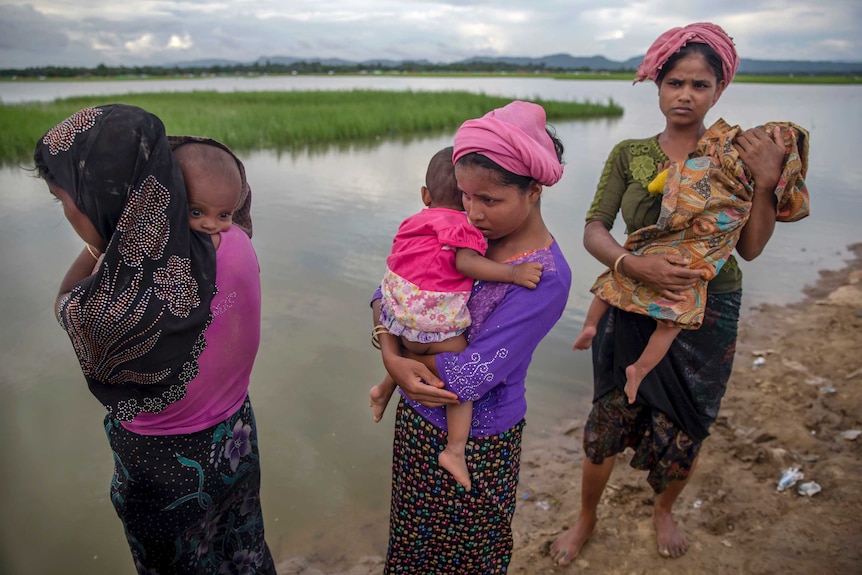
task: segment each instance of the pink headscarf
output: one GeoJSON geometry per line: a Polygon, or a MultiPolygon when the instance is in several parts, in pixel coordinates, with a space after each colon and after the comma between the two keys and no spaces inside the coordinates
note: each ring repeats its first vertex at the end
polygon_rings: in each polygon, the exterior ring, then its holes
{"type": "Polygon", "coordinates": [[[643,61],[638,68],[634,83],[649,79],[655,82],[661,69],[671,56],[689,43],[694,42],[704,43],[713,48],[721,59],[725,83],[729,85],[739,66],[739,59],[735,49],[733,41],[720,26],[707,22],[703,22],[670,29],[657,38],[646,53],[643,61]]]}
{"type": "Polygon", "coordinates": [[[533,178],[543,185],[550,186],[559,181],[563,172],[563,167],[558,158],[553,141],[546,131],[546,114],[541,106],[533,103],[521,101],[513,101],[505,106],[491,111],[482,117],[464,122],[458,130],[454,138],[453,162],[457,162],[464,155],[475,152],[488,158],[512,173],[533,178]]]}

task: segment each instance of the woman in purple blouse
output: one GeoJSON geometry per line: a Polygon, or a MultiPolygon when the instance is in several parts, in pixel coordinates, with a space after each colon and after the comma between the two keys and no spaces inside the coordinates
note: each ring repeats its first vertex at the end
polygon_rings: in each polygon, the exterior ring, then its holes
{"type": "MultiPolygon", "coordinates": [[[[468,347],[460,353],[442,353],[435,356],[413,356],[401,349],[397,338],[385,332],[379,336],[384,365],[402,392],[396,416],[389,546],[385,573],[505,573],[511,557],[512,541],[511,522],[515,508],[520,461],[520,444],[526,411],[525,380],[534,349],[562,315],[571,285],[571,271],[541,215],[542,187],[553,185],[562,177],[562,143],[547,130],[545,111],[536,104],[516,101],[463,124],[455,135],[453,160],[464,207],[472,224],[482,231],[489,244],[487,258],[511,264],[533,261],[543,264],[542,278],[535,290],[504,283],[480,282],[474,286],[468,305],[473,321],[467,333],[468,347]],[[472,482],[471,492],[458,485],[449,473],[438,467],[437,456],[446,444],[445,406],[462,401],[474,401],[471,433],[466,455],[472,482]]],[[[379,325],[379,290],[372,302],[375,324],[379,325]]]]}

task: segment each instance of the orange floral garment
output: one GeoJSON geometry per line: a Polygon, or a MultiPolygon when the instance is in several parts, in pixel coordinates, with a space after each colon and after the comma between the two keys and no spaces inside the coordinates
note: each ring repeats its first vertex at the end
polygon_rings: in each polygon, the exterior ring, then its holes
{"type": "MultiPolygon", "coordinates": [[[[719,119],[706,132],[699,142],[693,157],[682,163],[671,164],[663,192],[661,212],[657,224],[639,229],[628,236],[624,247],[635,255],[669,253],[686,257],[690,268],[704,270],[703,279],[684,294],[684,301],[675,302],[662,297],[658,292],[634,279],[608,270],[598,277],[590,291],[613,307],[649,316],[663,323],[686,329],[698,329],[703,321],[708,281],[715,276],[730,256],[749,217],[754,186],[751,176],[732,144],[742,129],[719,119]]],[[[784,122],[771,122],[761,126],[768,134],[778,125],[785,142],[785,156],[782,173],[775,191],[778,200],[777,220],[787,222],[797,221],[809,215],[809,195],[804,181],[808,164],[808,132],[795,124],[784,122]]]]}

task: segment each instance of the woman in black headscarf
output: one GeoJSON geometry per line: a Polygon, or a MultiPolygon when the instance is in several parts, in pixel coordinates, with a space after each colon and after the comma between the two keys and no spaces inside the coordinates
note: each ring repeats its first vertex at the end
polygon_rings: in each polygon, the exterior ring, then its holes
{"type": "MultiPolygon", "coordinates": [[[[110,496],[122,521],[138,573],[276,573],[266,544],[259,497],[260,470],[254,417],[247,394],[249,376],[259,341],[260,289],[257,261],[248,236],[237,227],[224,234],[217,253],[208,235],[190,230],[184,178],[160,119],[144,110],[123,104],[85,108],[48,131],[35,147],[35,161],[52,194],[62,203],[66,218],[86,244],[62,281],[57,302],[58,319],[70,338],[91,391],[109,410],[104,422],[116,466],[110,496]],[[241,337],[242,353],[223,354],[230,337],[241,337]],[[227,354],[232,359],[226,373],[222,360],[227,354]],[[223,330],[226,321],[239,329],[223,330]]],[[[236,159],[238,210],[247,219],[249,196],[241,163],[236,159]]]]}

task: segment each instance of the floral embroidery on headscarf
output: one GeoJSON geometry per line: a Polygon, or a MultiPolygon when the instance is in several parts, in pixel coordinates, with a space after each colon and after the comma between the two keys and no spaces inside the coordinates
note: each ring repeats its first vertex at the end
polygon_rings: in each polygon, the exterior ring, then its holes
{"type": "Polygon", "coordinates": [[[58,187],[74,196],[77,208],[90,220],[107,245],[102,262],[93,275],[78,282],[59,307],[57,316],[72,342],[91,392],[121,421],[132,421],[140,412],[157,413],[186,396],[186,385],[198,372],[198,358],[206,346],[205,329],[211,320],[210,305],[215,289],[215,253],[209,240],[191,232],[188,226],[188,207],[182,174],[173,155],[162,122],[153,114],[133,106],[114,104],[99,107],[91,128],[79,131],[90,118],[85,110],[69,118],[38,142],[33,158],[58,187]],[[50,154],[49,142],[55,143],[55,150],[67,145],[65,153],[50,154]]]}
{"type": "Polygon", "coordinates": [[[136,297],[139,292],[141,277],[138,272],[128,281],[125,277],[123,289],[118,287],[119,274],[111,273],[107,266],[100,279],[99,287],[94,293],[94,297],[84,299],[85,291],[78,285],[61,304],[59,316],[61,324],[67,331],[78,356],[83,373],[88,377],[111,384],[116,384],[131,381],[146,384],[158,383],[169,375],[170,369],[152,373],[133,372],[126,370],[116,371],[117,364],[126,358],[144,354],[153,348],[159,335],[149,327],[140,331],[141,340],[137,344],[129,346],[118,358],[115,351],[128,337],[128,331],[138,325],[149,303],[148,296],[136,301],[136,297]],[[116,293],[117,297],[112,302],[109,293],[116,293]]]}
{"type": "Polygon", "coordinates": [[[93,127],[96,117],[102,114],[102,110],[95,107],[91,107],[79,111],[60,123],[56,125],[46,133],[42,141],[48,146],[50,155],[55,155],[61,151],[65,152],[69,150],[74,142],[76,134],[81,133],[93,127]]]}
{"type": "Polygon", "coordinates": [[[126,209],[123,213],[117,225],[117,231],[127,232],[121,238],[119,250],[128,266],[139,267],[145,254],[154,260],[159,259],[162,255],[170,234],[170,227],[166,212],[170,199],[169,192],[153,175],[146,177],[139,188],[131,192],[126,209]]]}
{"type": "Polygon", "coordinates": [[[198,285],[191,273],[191,263],[189,259],[171,255],[168,260],[166,267],[156,269],[153,276],[155,284],[154,294],[160,299],[167,302],[169,310],[176,316],[184,318],[188,316],[192,309],[201,304],[198,295],[198,285]]]}

